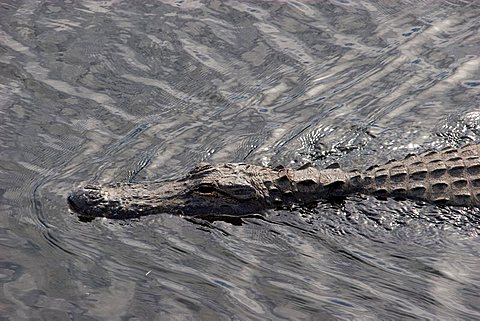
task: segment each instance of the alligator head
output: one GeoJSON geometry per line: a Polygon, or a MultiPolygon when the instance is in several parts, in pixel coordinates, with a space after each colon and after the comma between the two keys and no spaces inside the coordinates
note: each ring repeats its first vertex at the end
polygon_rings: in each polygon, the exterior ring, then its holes
{"type": "Polygon", "coordinates": [[[104,185],[87,185],[72,193],[67,197],[70,208],[85,218],[101,217],[127,219],[151,214],[164,213],[178,214],[188,216],[207,216],[213,213],[225,215],[242,215],[258,213],[268,207],[262,194],[264,188],[258,174],[261,167],[242,164],[225,164],[218,166],[204,164],[195,168],[183,178],[169,181],[142,183],[120,183],[104,185]]]}

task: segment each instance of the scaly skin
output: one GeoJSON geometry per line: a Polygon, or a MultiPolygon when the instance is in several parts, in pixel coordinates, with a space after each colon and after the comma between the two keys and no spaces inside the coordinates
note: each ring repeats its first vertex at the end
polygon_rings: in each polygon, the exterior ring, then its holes
{"type": "Polygon", "coordinates": [[[240,164],[200,165],[183,178],[177,180],[136,184],[120,183],[101,186],[95,185],[88,185],[73,193],[68,198],[70,207],[82,216],[93,217],[101,216],[111,218],[130,218],[159,213],[171,213],[192,216],[243,215],[259,213],[267,209],[288,208],[295,204],[303,206],[313,205],[320,200],[327,200],[346,196],[353,193],[371,194],[381,198],[391,197],[460,206],[480,206],[480,145],[470,145],[457,150],[453,149],[410,156],[404,159],[371,168],[363,172],[356,171],[346,172],[339,169],[318,169],[308,166],[298,169],[281,168],[273,169],[254,165],[240,164]]]}
{"type": "Polygon", "coordinates": [[[125,184],[119,183],[102,186],[88,185],[71,194],[68,198],[71,208],[83,216],[102,216],[112,218],[129,218],[158,213],[172,213],[191,216],[224,215],[243,215],[262,212],[267,209],[287,207],[294,204],[300,204],[307,205],[318,201],[318,194],[327,199],[345,194],[347,190],[352,189],[348,185],[350,175],[338,169],[319,170],[313,167],[295,170],[291,169],[271,169],[259,166],[244,164],[223,164],[214,166],[205,164],[197,167],[185,177],[178,180],[137,184],[125,184]]]}
{"type": "Polygon", "coordinates": [[[438,152],[427,152],[417,155],[407,156],[404,160],[393,161],[381,166],[374,167],[363,173],[363,193],[375,195],[381,198],[394,197],[401,199],[410,199],[445,205],[479,207],[480,203],[480,145],[469,145],[459,149],[449,149],[438,152]]]}

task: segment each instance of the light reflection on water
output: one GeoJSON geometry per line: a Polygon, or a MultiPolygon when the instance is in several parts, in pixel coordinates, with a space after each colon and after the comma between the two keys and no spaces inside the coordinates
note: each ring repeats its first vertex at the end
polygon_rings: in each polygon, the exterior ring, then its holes
{"type": "Polygon", "coordinates": [[[248,162],[273,166],[312,163],[322,167],[338,161],[345,168],[363,168],[410,152],[479,141],[479,6],[473,1],[376,2],[330,1],[233,2],[165,1],[134,3],[127,1],[82,2],[11,1],[0,4],[0,102],[1,106],[0,217],[0,315],[6,319],[167,320],[398,319],[479,319],[478,210],[444,209],[404,202],[383,202],[367,197],[351,197],[342,205],[320,203],[314,211],[270,212],[263,218],[244,219],[242,224],[198,221],[165,215],[124,222],[104,220],[82,223],[68,211],[65,200],[67,193],[83,182],[177,178],[199,162],[248,162]]]}

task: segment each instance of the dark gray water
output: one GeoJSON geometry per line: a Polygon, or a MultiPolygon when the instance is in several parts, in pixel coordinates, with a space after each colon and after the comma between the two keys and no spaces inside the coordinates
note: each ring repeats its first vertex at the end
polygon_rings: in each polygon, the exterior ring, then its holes
{"type": "Polygon", "coordinates": [[[129,221],[96,220],[85,224],[67,209],[66,195],[81,183],[173,178],[181,176],[199,162],[248,162],[270,166],[312,163],[322,167],[334,162],[348,168],[363,168],[414,152],[480,141],[480,4],[476,1],[280,1],[260,2],[216,1],[70,1],[14,0],[0,3],[0,320],[404,320],[408,319],[459,320],[480,319],[480,267],[479,210],[442,208],[392,200],[385,202],[367,197],[350,197],[343,205],[319,204],[317,210],[271,211],[262,217],[245,219],[240,223],[193,221],[166,214],[129,221]]]}

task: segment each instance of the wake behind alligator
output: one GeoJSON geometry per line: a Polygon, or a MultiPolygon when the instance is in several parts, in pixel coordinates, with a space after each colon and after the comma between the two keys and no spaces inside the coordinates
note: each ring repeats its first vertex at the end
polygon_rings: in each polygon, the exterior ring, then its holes
{"type": "Polygon", "coordinates": [[[480,207],[480,145],[469,145],[458,149],[450,149],[407,156],[404,160],[391,161],[383,165],[372,167],[364,171],[344,171],[338,168],[317,169],[311,166],[305,166],[297,169],[287,168],[272,169],[260,166],[245,164],[200,165],[181,179],[168,181],[141,183],[119,183],[104,185],[88,185],[70,194],[68,200],[71,208],[84,217],[101,217],[125,219],[160,213],[171,213],[189,216],[244,215],[259,213],[268,209],[290,208],[295,205],[302,206],[314,206],[318,201],[342,198],[355,193],[369,194],[383,199],[391,197],[401,200],[408,199],[443,205],[480,207]]]}

